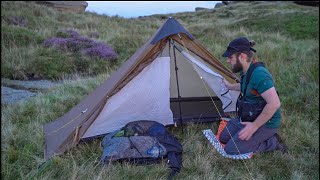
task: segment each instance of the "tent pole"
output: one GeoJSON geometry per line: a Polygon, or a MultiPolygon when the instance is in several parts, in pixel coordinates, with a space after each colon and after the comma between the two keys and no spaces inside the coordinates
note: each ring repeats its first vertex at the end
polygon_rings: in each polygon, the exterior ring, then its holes
{"type": "MultiPolygon", "coordinates": [[[[183,125],[182,118],[181,103],[181,99],[179,87],[178,74],[177,72],[178,70],[176,59],[176,49],[174,48],[173,52],[174,56],[175,68],[176,80],[178,95],[179,112],[180,116],[180,122],[182,129],[182,134],[183,132],[183,125]]],[[[169,44],[171,44],[170,41],[169,44]]]]}

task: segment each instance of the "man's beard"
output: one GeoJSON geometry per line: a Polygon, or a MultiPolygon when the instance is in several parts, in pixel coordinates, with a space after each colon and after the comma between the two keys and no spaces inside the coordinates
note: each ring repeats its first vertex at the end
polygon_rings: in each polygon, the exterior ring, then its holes
{"type": "Polygon", "coordinates": [[[232,67],[232,71],[233,73],[237,73],[241,71],[242,71],[243,68],[240,62],[239,57],[236,58],[236,62],[232,67]]]}

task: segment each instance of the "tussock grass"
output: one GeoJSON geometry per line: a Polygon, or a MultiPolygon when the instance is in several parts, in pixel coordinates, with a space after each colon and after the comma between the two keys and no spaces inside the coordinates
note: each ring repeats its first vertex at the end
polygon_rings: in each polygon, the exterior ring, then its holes
{"type": "MultiPolygon", "coordinates": [[[[98,15],[94,13],[84,13],[76,14],[59,12],[47,7],[32,3],[22,2],[1,2],[2,28],[7,31],[2,32],[2,37],[10,37],[2,41],[1,72],[2,77],[23,78],[28,72],[32,72],[32,65],[42,60],[40,54],[46,54],[42,57],[53,57],[54,62],[80,59],[76,56],[69,54],[60,54],[50,50],[45,50],[35,41],[21,42],[20,46],[13,46],[2,42],[18,42],[16,37],[36,38],[37,37],[46,38],[55,36],[60,29],[72,28],[85,37],[94,31],[100,35],[94,39],[111,45],[119,54],[118,61],[112,65],[106,63],[105,70],[95,77],[86,77],[90,72],[82,73],[62,73],[59,79],[64,83],[26,102],[1,107],[1,130],[2,140],[1,175],[7,179],[166,179],[169,171],[165,159],[159,164],[147,166],[137,166],[124,163],[113,163],[103,167],[99,164],[102,150],[100,139],[80,144],[64,154],[56,157],[44,164],[43,153],[43,145],[44,139],[42,129],[43,124],[53,121],[71,109],[98,86],[142,45],[146,42],[155,31],[164,21],[169,16],[175,17],[186,29],[218,59],[229,68],[229,65],[220,57],[228,43],[237,36],[246,36],[256,41],[257,59],[264,62],[272,74],[279,92],[282,105],[282,117],[280,134],[289,149],[289,154],[282,154],[276,151],[268,153],[254,155],[251,160],[237,161],[224,158],[217,153],[202,134],[202,130],[210,128],[216,133],[217,123],[195,124],[184,125],[184,132],[179,128],[172,127],[168,128],[180,141],[183,146],[183,168],[175,179],[314,179],[319,179],[319,32],[319,8],[295,5],[291,2],[241,2],[225,7],[203,11],[151,16],[139,18],[126,19],[115,16],[111,17],[98,15]],[[8,25],[4,18],[10,16],[17,16],[24,17],[28,22],[26,27],[19,27],[8,25]]],[[[80,65],[86,64],[86,59],[81,59],[80,65]]],[[[90,70],[94,71],[94,65],[87,63],[93,66],[90,70]]]]}

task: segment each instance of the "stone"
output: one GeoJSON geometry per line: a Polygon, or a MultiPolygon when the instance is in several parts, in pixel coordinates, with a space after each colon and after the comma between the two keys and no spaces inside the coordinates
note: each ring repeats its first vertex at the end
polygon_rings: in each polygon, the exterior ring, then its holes
{"type": "Polygon", "coordinates": [[[197,7],[196,6],[195,11],[207,10],[209,8],[197,7]]]}
{"type": "Polygon", "coordinates": [[[78,13],[85,12],[85,10],[88,5],[89,4],[85,1],[35,1],[36,3],[46,5],[55,9],[59,11],[69,11],[78,13]]]}
{"type": "Polygon", "coordinates": [[[223,3],[217,3],[214,8],[219,8],[225,6],[223,3]]]}
{"type": "Polygon", "coordinates": [[[319,7],[319,1],[294,1],[295,5],[296,4],[307,6],[310,6],[319,7]]]}

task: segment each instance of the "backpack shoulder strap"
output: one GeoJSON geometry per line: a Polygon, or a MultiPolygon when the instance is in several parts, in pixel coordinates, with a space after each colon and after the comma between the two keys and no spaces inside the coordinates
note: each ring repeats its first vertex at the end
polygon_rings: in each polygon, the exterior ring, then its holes
{"type": "Polygon", "coordinates": [[[255,62],[257,61],[253,62],[252,68],[249,69],[247,73],[246,82],[245,84],[244,95],[243,95],[245,99],[246,88],[247,90],[247,85],[248,85],[251,78],[251,76],[253,72],[257,67],[261,66],[265,67],[264,63],[262,62],[255,62]]]}
{"type": "Polygon", "coordinates": [[[256,62],[252,65],[254,66],[248,70],[250,71],[246,72],[248,73],[246,79],[246,86],[248,84],[251,78],[251,76],[253,72],[256,68],[261,66],[265,67],[264,63],[262,62],[256,62]]]}

